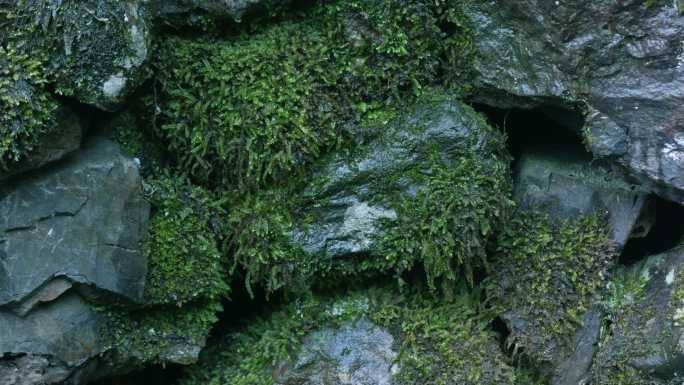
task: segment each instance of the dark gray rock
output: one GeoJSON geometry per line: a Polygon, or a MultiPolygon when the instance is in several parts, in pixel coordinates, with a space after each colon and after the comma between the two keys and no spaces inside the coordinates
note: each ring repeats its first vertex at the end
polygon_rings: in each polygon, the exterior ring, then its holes
{"type": "MultiPolygon", "coordinates": [[[[441,97],[434,102],[425,103],[411,110],[389,126],[381,127],[374,137],[359,146],[357,151],[349,155],[334,154],[323,161],[305,193],[306,197],[317,203],[306,210],[314,219],[313,223],[301,227],[292,233],[292,241],[309,253],[325,258],[338,258],[356,255],[377,253],[377,241],[387,230],[387,224],[397,219],[397,213],[392,204],[392,193],[398,193],[405,197],[413,197],[426,186],[415,184],[405,176],[413,169],[429,175],[431,156],[436,153],[447,162],[458,162],[468,150],[475,152],[483,164],[494,169],[508,159],[494,143],[502,144],[495,131],[471,108],[453,99],[441,97]]],[[[502,199],[507,199],[507,192],[502,192],[502,199]]]]}
{"type": "Polygon", "coordinates": [[[480,75],[477,98],[486,103],[503,107],[517,106],[529,107],[545,103],[567,105],[578,102],[585,104],[589,116],[584,131],[589,148],[596,156],[614,159],[626,168],[631,175],[667,199],[684,202],[684,128],[681,123],[684,119],[684,60],[684,21],[679,2],[663,1],[645,2],[637,0],[617,2],[604,0],[587,3],[581,0],[561,1],[525,0],[504,3],[492,0],[475,3],[470,12],[477,35],[476,44],[481,59],[476,64],[480,75]]]}
{"type": "Polygon", "coordinates": [[[316,385],[338,384],[359,385],[371,384],[376,385],[392,385],[392,375],[397,372],[398,368],[394,363],[398,355],[394,348],[394,337],[386,330],[377,326],[363,319],[356,322],[347,321],[338,328],[324,328],[313,332],[304,339],[295,361],[283,367],[279,368],[276,383],[282,385],[297,385],[301,384],[316,385]]]}
{"type": "Polygon", "coordinates": [[[4,171],[0,170],[0,181],[25,172],[37,169],[63,158],[79,149],[82,140],[83,130],[80,121],[76,115],[66,108],[62,108],[61,114],[58,114],[58,124],[48,130],[48,132],[40,137],[39,142],[25,157],[11,166],[9,170],[4,171]]]}
{"type": "Polygon", "coordinates": [[[579,154],[554,150],[539,149],[525,152],[518,158],[514,180],[514,198],[523,207],[533,207],[544,211],[557,218],[572,218],[591,214],[597,211],[606,214],[610,225],[611,238],[619,248],[623,248],[634,229],[639,228],[639,236],[644,236],[651,223],[640,220],[646,217],[645,212],[648,208],[648,194],[639,187],[628,184],[621,176],[602,167],[579,154]]]}
{"type": "Polygon", "coordinates": [[[611,378],[639,379],[643,383],[679,383],[684,373],[684,246],[679,246],[665,253],[649,257],[645,263],[636,266],[617,276],[613,283],[613,291],[605,300],[609,312],[610,326],[602,334],[602,340],[592,368],[593,384],[599,385],[612,384],[611,378]]]}
{"type": "MultiPolygon", "coordinates": [[[[174,26],[194,25],[201,26],[204,18],[213,19],[228,19],[236,22],[240,22],[243,16],[250,11],[252,11],[268,2],[264,0],[210,0],[206,1],[202,0],[156,0],[154,4],[155,10],[155,15],[159,22],[174,26]]],[[[272,4],[283,3],[289,3],[289,0],[277,0],[272,2],[272,4]]]]}
{"type": "Polygon", "coordinates": [[[87,144],[85,150],[54,167],[31,175],[27,178],[0,187],[0,307],[10,305],[23,315],[31,309],[26,304],[35,304],[58,295],[54,291],[69,289],[64,285],[58,285],[62,289],[56,289],[53,280],[63,279],[116,295],[131,301],[142,301],[147,263],[139,249],[139,243],[144,234],[149,213],[149,204],[143,199],[137,162],[123,155],[117,144],[105,138],[97,138],[87,144]]]}

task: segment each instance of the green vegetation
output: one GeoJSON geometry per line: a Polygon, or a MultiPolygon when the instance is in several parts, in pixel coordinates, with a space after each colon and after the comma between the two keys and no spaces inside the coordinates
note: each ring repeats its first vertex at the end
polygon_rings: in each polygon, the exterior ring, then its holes
{"type": "Polygon", "coordinates": [[[454,301],[442,302],[425,291],[415,290],[410,293],[399,294],[395,288],[369,289],[345,295],[339,298],[311,297],[285,305],[282,309],[269,314],[268,318],[255,320],[239,332],[232,333],[225,343],[205,351],[199,365],[189,369],[186,377],[180,383],[184,385],[269,385],[274,384],[275,369],[282,363],[295,359],[304,337],[314,331],[329,327],[338,327],[345,322],[366,319],[391,332],[397,342],[399,372],[394,377],[399,384],[454,384],[465,385],[522,384],[530,378],[525,374],[518,375],[500,351],[494,336],[487,328],[490,317],[477,311],[479,300],[476,293],[456,294],[454,301]]]}
{"type": "Polygon", "coordinates": [[[43,70],[44,63],[40,55],[30,55],[22,53],[11,44],[4,47],[0,43],[0,169],[6,169],[27,155],[38,142],[41,135],[54,127],[58,104],[46,87],[47,80],[43,70]]]}
{"type": "Polygon", "coordinates": [[[219,230],[214,228],[214,223],[223,214],[222,203],[205,190],[191,185],[181,177],[166,177],[148,181],[152,204],[155,210],[150,222],[148,236],[142,248],[148,260],[148,276],[146,282],[146,297],[150,303],[174,303],[180,306],[188,302],[200,299],[216,300],[227,295],[229,291],[226,272],[217,241],[219,230]]]}
{"type": "Polygon", "coordinates": [[[254,32],[226,40],[169,38],[161,43],[156,64],[161,106],[158,129],[177,158],[179,167],[190,172],[196,180],[209,185],[243,189],[274,183],[301,173],[305,166],[325,151],[343,146],[353,134],[351,128],[367,114],[405,96],[418,94],[423,87],[434,83],[441,72],[448,74],[449,84],[456,84],[472,54],[470,36],[460,1],[357,0],[318,6],[298,20],[257,27],[254,32]],[[448,33],[439,27],[448,26],[448,33]]]}
{"type": "Polygon", "coordinates": [[[545,215],[531,212],[519,212],[509,220],[505,229],[499,236],[494,253],[495,272],[485,282],[491,302],[503,312],[510,311],[530,325],[523,331],[513,331],[509,342],[523,348],[535,362],[545,362],[544,353],[548,346],[566,343],[581,322],[582,315],[594,303],[598,301],[598,295],[603,292],[614,252],[599,214],[571,220],[554,221],[545,215]]]}

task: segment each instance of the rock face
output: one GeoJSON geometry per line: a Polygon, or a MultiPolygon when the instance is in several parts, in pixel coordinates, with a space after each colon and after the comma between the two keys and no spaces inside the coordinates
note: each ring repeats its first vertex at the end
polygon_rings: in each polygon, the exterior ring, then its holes
{"type": "Polygon", "coordinates": [[[71,376],[73,371],[108,348],[103,338],[106,322],[80,295],[112,296],[128,302],[142,301],[147,264],[139,249],[139,243],[144,233],[149,213],[149,204],[142,198],[141,181],[136,162],[122,154],[117,144],[102,136],[88,142],[84,150],[54,166],[0,187],[0,324],[0,351],[5,357],[0,359],[0,384],[38,384],[55,383],[71,376]]]}
{"type": "Polygon", "coordinates": [[[556,2],[527,0],[504,3],[493,1],[478,2],[470,12],[477,35],[474,41],[481,56],[476,66],[479,73],[479,100],[501,107],[520,106],[527,107],[544,103],[567,105],[577,102],[583,102],[589,112],[584,132],[589,148],[595,156],[616,159],[634,177],[667,199],[684,202],[684,170],[683,141],[684,61],[682,42],[684,35],[684,19],[680,15],[679,3],[662,1],[646,2],[635,0],[621,2],[599,1],[588,4],[579,0],[556,2]]]}
{"type": "Polygon", "coordinates": [[[604,334],[592,368],[593,384],[614,384],[616,378],[632,381],[627,383],[667,384],[680,382],[684,371],[684,247],[680,246],[663,254],[652,256],[645,263],[624,273],[615,280],[612,295],[605,299],[610,311],[609,318],[612,322],[604,334]]]}
{"type": "MultiPolygon", "coordinates": [[[[207,1],[197,0],[159,0],[154,4],[155,10],[155,15],[162,24],[168,24],[173,26],[194,25],[200,25],[204,16],[216,19],[230,19],[239,23],[244,14],[262,4],[263,6],[264,0],[211,0],[207,1]]],[[[287,0],[275,0],[273,4],[290,2],[287,0]]]]}
{"type": "Polygon", "coordinates": [[[607,215],[611,233],[611,238],[619,248],[623,247],[635,229],[639,229],[637,236],[645,236],[651,224],[645,220],[648,200],[647,192],[637,186],[630,185],[617,175],[598,165],[590,164],[589,160],[570,152],[564,154],[556,150],[547,152],[542,149],[525,152],[518,158],[515,178],[514,199],[523,207],[540,209],[557,218],[574,218],[598,212],[607,215]]]}
{"type": "Polygon", "coordinates": [[[347,322],[338,328],[325,328],[314,332],[305,338],[296,360],[290,367],[283,367],[278,370],[279,375],[275,382],[281,385],[314,384],[318,385],[341,383],[352,385],[362,385],[366,384],[381,385],[392,385],[392,373],[397,371],[399,367],[392,367],[398,354],[393,348],[394,338],[388,331],[373,324],[364,318],[357,322],[347,322]]]}

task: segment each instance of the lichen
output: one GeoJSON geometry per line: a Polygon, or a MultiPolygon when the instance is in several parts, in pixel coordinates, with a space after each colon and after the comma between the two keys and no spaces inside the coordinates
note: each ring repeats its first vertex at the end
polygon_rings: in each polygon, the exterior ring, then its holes
{"type": "Polygon", "coordinates": [[[469,29],[459,1],[382,1],[359,0],[319,5],[301,18],[255,28],[253,33],[236,36],[231,39],[190,39],[171,37],[161,43],[156,64],[161,109],[159,131],[179,161],[179,166],[204,183],[232,188],[249,188],[271,184],[295,174],[321,154],[346,143],[352,135],[350,128],[367,114],[405,96],[416,95],[424,86],[434,83],[441,71],[455,80],[471,54],[469,29]],[[446,25],[450,27],[447,32],[439,28],[446,25]]]}
{"type": "Polygon", "coordinates": [[[604,290],[615,249],[608,238],[600,214],[595,214],[575,219],[553,220],[544,214],[520,211],[510,219],[502,233],[498,235],[494,255],[494,272],[485,282],[492,305],[502,313],[512,314],[527,326],[523,330],[513,329],[509,338],[509,344],[523,349],[537,365],[548,361],[547,350],[550,346],[566,346],[580,323],[582,315],[597,301],[604,290]]]}

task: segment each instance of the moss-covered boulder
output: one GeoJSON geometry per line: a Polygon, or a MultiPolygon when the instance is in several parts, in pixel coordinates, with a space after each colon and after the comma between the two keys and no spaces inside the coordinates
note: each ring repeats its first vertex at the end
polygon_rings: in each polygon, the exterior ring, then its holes
{"type": "Polygon", "coordinates": [[[494,334],[487,329],[487,317],[477,313],[478,297],[467,294],[456,294],[453,302],[443,302],[426,293],[397,293],[395,288],[365,289],[338,297],[315,297],[301,300],[285,306],[266,317],[252,322],[245,328],[227,336],[224,342],[207,350],[200,364],[190,370],[181,385],[271,385],[330,384],[334,383],[388,385],[446,384],[473,385],[533,384],[532,380],[524,373],[515,370],[500,349],[494,334]]]}
{"type": "Polygon", "coordinates": [[[680,246],[667,252],[650,257],[644,262],[623,270],[617,274],[611,283],[610,295],[606,296],[605,302],[607,310],[605,330],[601,337],[600,348],[594,360],[592,384],[603,385],[669,384],[680,383],[684,372],[684,247],[680,246]]]}
{"type": "Polygon", "coordinates": [[[224,38],[186,38],[170,37],[162,41],[155,65],[158,84],[158,130],[176,156],[180,167],[189,172],[198,181],[215,186],[248,189],[279,183],[296,174],[326,151],[338,148],[357,134],[354,129],[365,115],[385,108],[386,104],[414,95],[425,86],[434,84],[445,66],[454,67],[449,73],[450,85],[461,73],[457,69],[470,58],[468,27],[461,12],[461,1],[358,0],[335,2],[316,6],[301,16],[294,16],[282,22],[255,26],[251,32],[224,38]]]}
{"type": "Polygon", "coordinates": [[[498,235],[492,263],[493,273],[485,280],[490,303],[499,310],[510,331],[507,343],[516,354],[521,353],[556,385],[577,384],[586,378],[597,343],[602,314],[598,305],[607,283],[608,270],[612,264],[613,248],[599,213],[574,219],[556,220],[542,213],[519,211],[510,219],[502,233],[498,235]]]}
{"type": "Polygon", "coordinates": [[[49,81],[55,84],[56,93],[75,97],[83,102],[107,109],[116,108],[132,90],[139,86],[149,74],[146,67],[151,40],[149,3],[145,1],[128,1],[92,0],[73,2],[56,2],[44,0],[20,0],[13,2],[0,4],[0,45],[16,47],[20,54],[43,59],[42,68],[49,76],[49,81]]]}
{"type": "Polygon", "coordinates": [[[490,126],[471,108],[449,96],[426,93],[420,102],[404,109],[379,115],[366,126],[367,137],[359,142],[352,151],[333,153],[318,162],[309,176],[294,189],[270,189],[245,197],[230,209],[229,220],[233,235],[228,245],[237,265],[247,272],[248,284],[258,280],[273,291],[298,278],[303,282],[327,282],[333,277],[387,273],[399,276],[414,267],[425,268],[430,286],[451,285],[463,277],[470,279],[474,270],[486,266],[486,247],[496,230],[500,228],[511,206],[508,158],[503,134],[490,126]]]}

